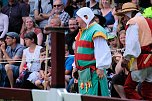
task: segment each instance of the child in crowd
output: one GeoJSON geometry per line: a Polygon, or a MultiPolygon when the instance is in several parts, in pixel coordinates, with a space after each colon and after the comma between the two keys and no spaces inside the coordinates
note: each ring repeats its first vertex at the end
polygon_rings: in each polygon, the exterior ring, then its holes
{"type": "Polygon", "coordinates": [[[51,85],[51,65],[50,60],[45,60],[46,56],[46,49],[44,46],[40,51],[40,57],[41,61],[40,59],[41,64],[41,68],[39,72],[40,78],[39,79],[35,81],[35,84],[38,88],[43,89],[45,85],[47,88],[48,89],[49,89],[51,85]],[[48,62],[47,73],[45,77],[45,63],[48,62]]]}

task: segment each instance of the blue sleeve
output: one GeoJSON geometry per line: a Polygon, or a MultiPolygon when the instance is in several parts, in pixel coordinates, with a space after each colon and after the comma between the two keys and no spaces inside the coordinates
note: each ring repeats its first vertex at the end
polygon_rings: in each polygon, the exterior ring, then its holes
{"type": "Polygon", "coordinates": [[[65,69],[71,71],[72,71],[73,68],[72,65],[74,61],[74,57],[68,57],[65,62],[65,69]]]}

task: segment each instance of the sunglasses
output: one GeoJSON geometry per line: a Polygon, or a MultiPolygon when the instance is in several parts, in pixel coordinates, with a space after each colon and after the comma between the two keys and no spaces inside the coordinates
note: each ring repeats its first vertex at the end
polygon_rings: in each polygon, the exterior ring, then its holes
{"type": "Polygon", "coordinates": [[[63,5],[61,4],[57,4],[59,5],[53,5],[53,7],[59,7],[63,5]]]}

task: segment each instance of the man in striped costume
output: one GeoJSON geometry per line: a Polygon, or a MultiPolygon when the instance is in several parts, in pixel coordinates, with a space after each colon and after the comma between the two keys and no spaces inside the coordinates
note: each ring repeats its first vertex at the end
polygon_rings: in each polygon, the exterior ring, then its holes
{"type": "Polygon", "coordinates": [[[106,69],[110,67],[111,63],[111,53],[108,45],[106,41],[107,37],[105,29],[95,22],[94,21],[94,14],[91,9],[87,7],[83,7],[77,11],[77,15],[76,19],[79,25],[80,29],[78,34],[76,37],[76,48],[75,59],[76,67],[78,70],[79,76],[78,83],[79,89],[79,93],[83,94],[96,95],[109,96],[107,81],[106,76],[106,69]]]}

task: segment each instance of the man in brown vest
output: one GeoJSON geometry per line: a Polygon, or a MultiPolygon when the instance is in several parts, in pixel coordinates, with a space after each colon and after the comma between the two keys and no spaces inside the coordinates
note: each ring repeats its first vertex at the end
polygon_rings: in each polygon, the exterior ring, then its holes
{"type": "Polygon", "coordinates": [[[126,45],[124,55],[123,53],[124,59],[122,63],[122,66],[125,67],[124,63],[125,64],[129,65],[130,69],[129,67],[130,72],[124,86],[124,89],[126,93],[127,98],[134,99],[141,99],[152,100],[152,55],[151,57],[152,51],[152,33],[148,23],[149,23],[141,14],[134,3],[129,2],[124,4],[123,5],[121,11],[118,12],[117,15],[123,15],[125,19],[128,19],[127,25],[126,36],[126,45]],[[139,82],[141,82],[141,95],[139,95],[135,89],[139,82]]]}

